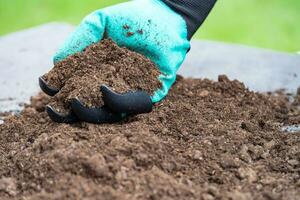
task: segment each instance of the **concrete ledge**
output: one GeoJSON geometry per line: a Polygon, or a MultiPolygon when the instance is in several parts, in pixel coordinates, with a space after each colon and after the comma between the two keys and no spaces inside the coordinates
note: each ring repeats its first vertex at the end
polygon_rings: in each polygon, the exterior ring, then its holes
{"type": "Polygon", "coordinates": [[[15,111],[20,110],[22,104],[29,101],[30,96],[35,95],[39,91],[37,78],[49,70],[52,66],[52,56],[59,46],[73,29],[73,27],[67,24],[57,23],[53,23],[10,34],[0,38],[0,87],[1,91],[0,96],[0,111],[15,111]]]}
{"type": "Polygon", "coordinates": [[[188,55],[183,67],[178,71],[185,76],[194,77],[208,78],[216,80],[219,74],[225,74],[232,79],[237,79],[245,83],[251,90],[263,92],[270,91],[274,91],[280,89],[285,89],[291,92],[295,92],[300,85],[300,55],[280,52],[264,49],[255,48],[241,45],[228,44],[219,42],[207,41],[194,41],[192,43],[192,49],[188,55]]]}

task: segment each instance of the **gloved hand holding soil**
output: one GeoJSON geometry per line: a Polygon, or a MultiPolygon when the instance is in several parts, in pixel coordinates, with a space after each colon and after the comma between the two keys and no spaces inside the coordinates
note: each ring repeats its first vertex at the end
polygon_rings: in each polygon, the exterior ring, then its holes
{"type": "Polygon", "coordinates": [[[186,1],[152,0],[135,0],[99,10],[88,15],[55,55],[54,60],[55,68],[39,80],[41,88],[47,95],[54,96],[53,107],[48,106],[47,111],[52,121],[70,123],[78,121],[84,121],[94,123],[116,122],[130,115],[150,112],[154,104],[165,98],[176,79],[176,74],[190,48],[190,40],[207,16],[217,0],[186,1]],[[105,39],[110,39],[118,45],[113,44],[105,39]],[[131,51],[126,50],[118,47],[125,47],[131,51]],[[68,114],[62,114],[68,110],[68,114]]]}
{"type": "MultiPolygon", "coordinates": [[[[156,78],[159,76],[159,72],[155,64],[148,59],[141,55],[124,48],[119,47],[111,40],[106,39],[96,44],[90,46],[82,52],[69,57],[62,61],[57,63],[54,68],[42,77],[49,87],[55,88],[59,88],[59,92],[55,95],[47,109],[49,113],[53,112],[70,113],[71,101],[82,102],[84,107],[95,108],[101,108],[104,106],[103,97],[100,87],[104,85],[108,86],[115,91],[119,93],[124,93],[131,90],[135,91],[139,90],[147,92],[147,94],[152,95],[156,89],[161,87],[161,82],[156,78]]],[[[113,114],[111,118],[107,118],[108,122],[117,121],[121,118],[120,114],[113,114]]],[[[99,123],[104,121],[105,119],[94,120],[94,118],[90,118],[89,122],[99,123]]],[[[73,120],[71,119],[65,118],[60,122],[72,122],[70,121],[62,121],[65,120],[73,120]]],[[[53,117],[53,121],[58,118],[53,117]]]]}

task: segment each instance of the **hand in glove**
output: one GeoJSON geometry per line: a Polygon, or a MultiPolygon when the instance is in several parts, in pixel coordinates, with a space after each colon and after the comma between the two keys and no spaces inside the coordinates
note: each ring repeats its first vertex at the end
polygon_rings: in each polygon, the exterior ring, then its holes
{"type": "MultiPolygon", "coordinates": [[[[158,78],[162,84],[162,88],[157,88],[152,97],[143,91],[130,91],[124,94],[117,94],[109,88],[105,86],[101,86],[101,91],[104,99],[105,107],[99,108],[87,108],[75,98],[71,104],[71,113],[67,115],[63,115],[48,107],[47,111],[52,120],[59,122],[74,122],[79,120],[94,123],[101,123],[118,121],[127,115],[150,112],[154,103],[161,101],[167,94],[170,88],[175,81],[177,71],[183,62],[187,53],[190,48],[190,39],[203,22],[216,2],[216,0],[135,0],[129,2],[120,4],[93,12],[84,19],[74,33],[67,39],[62,47],[54,56],[54,63],[58,62],[73,54],[80,52],[93,43],[97,43],[104,38],[110,38],[120,46],[124,46],[128,48],[144,55],[153,61],[157,66],[161,73],[158,78]]],[[[51,88],[41,77],[39,81],[42,90],[50,96],[54,96],[59,90],[59,88],[51,88]]]]}

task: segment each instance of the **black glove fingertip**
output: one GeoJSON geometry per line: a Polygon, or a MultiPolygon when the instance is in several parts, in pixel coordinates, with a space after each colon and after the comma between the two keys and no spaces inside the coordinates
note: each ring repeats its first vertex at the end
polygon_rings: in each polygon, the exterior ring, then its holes
{"type": "Polygon", "coordinates": [[[67,113],[69,114],[64,114],[57,112],[54,108],[49,105],[46,106],[46,111],[51,120],[58,123],[73,123],[78,122],[78,118],[76,116],[73,112],[67,113]]]}
{"type": "Polygon", "coordinates": [[[60,91],[56,88],[48,86],[45,80],[41,77],[39,77],[39,85],[42,91],[48,95],[51,96],[53,96],[59,92],[60,91]]]}
{"type": "Polygon", "coordinates": [[[152,111],[153,104],[150,95],[146,94],[148,93],[144,91],[130,91],[126,93],[122,94],[119,94],[115,92],[108,87],[104,85],[103,84],[100,88],[100,89],[103,95],[103,98],[105,105],[109,107],[112,111],[121,113],[136,114],[147,113],[152,111]]]}
{"type": "Polygon", "coordinates": [[[121,121],[123,119],[123,115],[120,113],[116,113],[111,111],[106,107],[104,106],[100,108],[90,108],[86,107],[81,103],[79,99],[76,98],[71,100],[71,106],[72,110],[81,121],[85,121],[86,122],[99,124],[104,123],[112,123],[121,121]]]}

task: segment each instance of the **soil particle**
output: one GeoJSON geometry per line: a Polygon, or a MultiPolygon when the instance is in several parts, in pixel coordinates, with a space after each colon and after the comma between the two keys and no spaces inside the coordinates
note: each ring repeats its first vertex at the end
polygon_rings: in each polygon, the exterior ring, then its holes
{"type": "Polygon", "coordinates": [[[221,160],[220,163],[221,167],[225,169],[228,168],[238,168],[240,165],[239,159],[237,158],[232,157],[232,155],[226,155],[228,154],[224,155],[223,155],[221,160]]]}
{"type": "Polygon", "coordinates": [[[17,193],[15,192],[17,191],[16,180],[13,178],[6,178],[4,177],[0,179],[0,191],[1,191],[8,194],[10,196],[16,196],[17,193]]]}
{"type": "MultiPolygon", "coordinates": [[[[154,110],[150,113],[132,117],[120,123],[99,125],[84,123],[79,123],[70,125],[53,123],[42,108],[53,100],[41,94],[33,98],[19,116],[8,116],[0,127],[0,199],[151,199],[246,199],[297,199],[300,195],[300,165],[300,140],[299,133],[282,133],[279,126],[294,123],[295,118],[291,118],[291,113],[298,112],[296,105],[277,95],[254,93],[245,88],[243,84],[236,80],[232,81],[222,75],[216,83],[206,79],[186,79],[178,77],[167,98],[155,106],[154,110]]],[[[86,86],[99,80],[97,87],[105,80],[120,91],[140,87],[147,82],[144,89],[150,93],[157,81],[152,79],[158,74],[157,70],[149,71],[155,66],[149,60],[113,45],[108,40],[87,49],[84,54],[79,54],[57,64],[54,69],[45,76],[50,83],[62,89],[55,100],[61,100],[73,94],[87,94],[80,97],[91,103],[99,103],[99,98],[91,95],[91,87],[81,87],[87,81],[86,86]],[[93,56],[93,52],[103,52],[86,63],[82,56],[93,56]],[[122,74],[134,73],[126,82],[122,74]],[[99,66],[99,75],[88,66],[99,66]],[[101,71],[102,67],[108,69],[110,76],[103,75],[107,70],[101,71]],[[92,72],[101,77],[92,80],[92,72]],[[95,49],[108,48],[106,53],[95,49]],[[121,61],[112,59],[116,53],[121,61]],[[137,66],[141,71],[135,76],[137,66]],[[127,87],[117,87],[120,82],[127,87]],[[83,65],[84,69],[77,71],[70,68],[80,69],[83,65]],[[142,74],[151,74],[148,79],[142,74]],[[111,72],[121,66],[116,73],[111,72]]]]}
{"type": "Polygon", "coordinates": [[[123,29],[128,30],[130,29],[129,25],[125,24],[124,26],[123,24],[123,29]]]}
{"type": "Polygon", "coordinates": [[[246,168],[242,167],[238,169],[238,177],[242,179],[246,179],[249,183],[253,183],[253,182],[257,181],[257,175],[256,171],[252,170],[254,169],[248,168],[246,168]]]}
{"type": "Polygon", "coordinates": [[[246,192],[246,193],[238,191],[239,190],[236,190],[229,192],[227,195],[230,200],[253,200],[253,198],[251,194],[251,193],[246,192]]]}
{"type": "Polygon", "coordinates": [[[139,29],[138,31],[137,29],[137,33],[141,35],[144,33],[143,29],[139,29]]]}
{"type": "Polygon", "coordinates": [[[127,32],[126,36],[129,37],[133,36],[135,33],[133,32],[127,32]]]}

